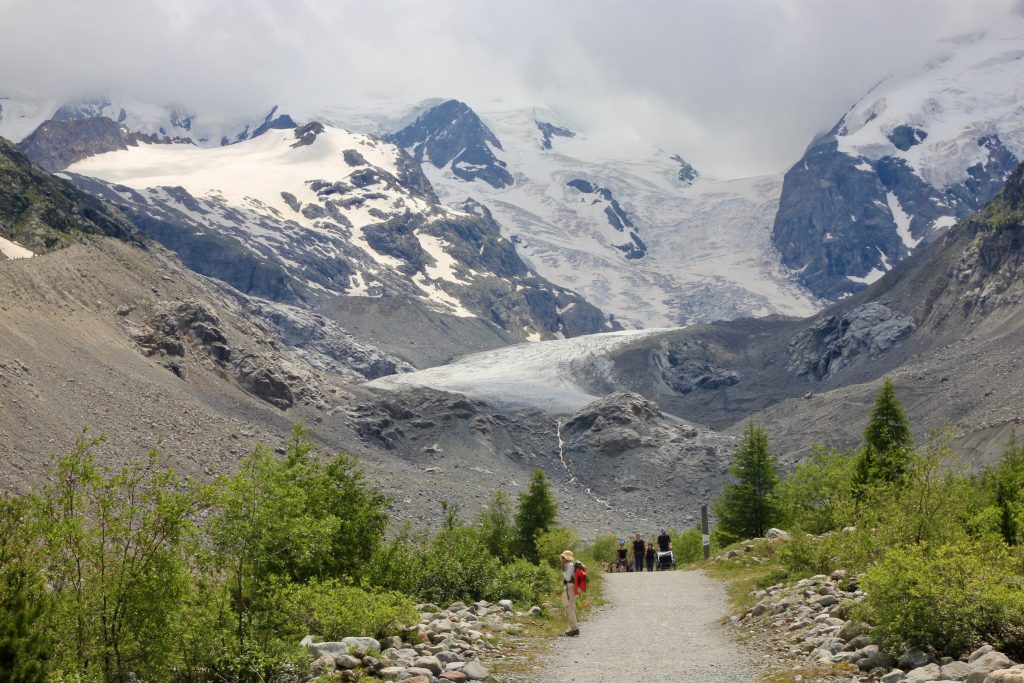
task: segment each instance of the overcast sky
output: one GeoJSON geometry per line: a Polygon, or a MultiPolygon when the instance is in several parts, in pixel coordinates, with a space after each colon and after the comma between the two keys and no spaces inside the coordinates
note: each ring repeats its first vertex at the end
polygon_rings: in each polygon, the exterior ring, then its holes
{"type": "Polygon", "coordinates": [[[251,115],[280,100],[342,105],[378,96],[415,102],[428,97],[456,97],[482,109],[519,106],[547,106],[585,127],[591,135],[644,139],[684,156],[705,172],[725,176],[781,171],[797,159],[813,135],[830,127],[857,98],[884,76],[916,69],[934,53],[939,38],[985,28],[1011,12],[1019,0],[425,0],[421,1],[323,0],[0,0],[0,90],[66,97],[92,92],[124,93],[155,101],[180,102],[198,111],[251,115]]]}

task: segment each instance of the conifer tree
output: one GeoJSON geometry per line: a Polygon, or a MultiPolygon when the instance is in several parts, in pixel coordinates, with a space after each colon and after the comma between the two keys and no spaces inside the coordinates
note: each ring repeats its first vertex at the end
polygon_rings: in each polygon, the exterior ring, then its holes
{"type": "Polygon", "coordinates": [[[881,482],[898,485],[904,479],[909,467],[913,443],[908,419],[900,401],[896,395],[894,383],[890,379],[886,379],[875,400],[864,435],[865,443],[858,456],[854,482],[859,495],[863,495],[864,489],[874,483],[881,482]]]}
{"type": "Polygon", "coordinates": [[[551,494],[549,484],[543,470],[539,468],[533,471],[528,491],[519,495],[519,503],[516,518],[516,536],[518,553],[533,562],[537,561],[536,539],[538,535],[549,530],[554,523],[557,511],[557,505],[551,494]]]}
{"type": "Polygon", "coordinates": [[[490,553],[503,562],[509,562],[512,558],[516,536],[516,530],[511,501],[508,493],[501,489],[497,489],[493,493],[486,507],[481,510],[478,515],[478,521],[484,541],[490,553]]]}
{"type": "Polygon", "coordinates": [[[14,591],[0,602],[0,683],[44,683],[47,679],[49,654],[49,648],[39,624],[42,613],[42,602],[30,600],[24,592],[14,591]]]}
{"type": "Polygon", "coordinates": [[[780,513],[774,494],[779,481],[777,458],[771,451],[767,435],[761,427],[750,423],[745,433],[743,441],[733,457],[730,472],[736,481],[725,486],[722,495],[714,506],[718,522],[718,534],[725,541],[729,542],[746,538],[763,537],[769,528],[779,520],[780,513]]]}

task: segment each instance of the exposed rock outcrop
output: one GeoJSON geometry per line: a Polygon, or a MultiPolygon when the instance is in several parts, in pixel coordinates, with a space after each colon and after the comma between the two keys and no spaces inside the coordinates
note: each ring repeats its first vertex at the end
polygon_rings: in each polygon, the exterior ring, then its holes
{"type": "Polygon", "coordinates": [[[514,180],[505,162],[497,158],[491,148],[501,150],[503,145],[473,110],[464,103],[456,100],[448,100],[423,112],[412,124],[385,138],[412,152],[417,163],[429,162],[438,168],[448,167],[455,176],[468,181],[481,180],[496,188],[512,185],[514,180]]]}
{"type": "Polygon", "coordinates": [[[816,379],[827,379],[851,364],[858,355],[865,354],[874,357],[891,349],[908,336],[916,327],[912,318],[878,302],[871,302],[836,315],[822,317],[806,331],[792,341],[790,346],[791,358],[789,369],[800,375],[811,375],[816,379]]]}
{"type": "Polygon", "coordinates": [[[576,134],[570,129],[546,122],[536,121],[536,124],[541,133],[542,137],[541,148],[548,150],[552,149],[552,137],[558,137],[573,138],[576,134]]]}
{"type": "MultiPolygon", "coordinates": [[[[187,377],[180,360],[197,353],[200,362],[207,358],[235,381],[247,392],[281,409],[287,409],[295,404],[297,397],[292,385],[308,379],[285,368],[281,361],[271,353],[244,348],[236,349],[231,347],[218,316],[206,304],[186,301],[167,304],[164,309],[149,317],[143,328],[135,332],[134,338],[141,351],[150,356],[171,357],[164,365],[182,379],[187,377]]],[[[307,391],[312,389],[307,381],[307,391]]]]}
{"type": "Polygon", "coordinates": [[[66,246],[82,236],[95,235],[110,236],[142,246],[144,237],[129,220],[112,206],[91,195],[76,188],[66,181],[46,172],[6,140],[0,138],[0,237],[14,241],[35,253],[44,253],[66,246]]]}

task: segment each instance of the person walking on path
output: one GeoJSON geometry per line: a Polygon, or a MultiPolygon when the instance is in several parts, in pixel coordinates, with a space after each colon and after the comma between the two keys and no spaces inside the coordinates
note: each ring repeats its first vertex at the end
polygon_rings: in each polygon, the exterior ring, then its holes
{"type": "Polygon", "coordinates": [[[645,554],[645,558],[646,566],[648,572],[653,572],[656,557],[656,553],[652,542],[648,542],[645,554]]]}
{"type": "Polygon", "coordinates": [[[568,622],[568,627],[563,636],[577,636],[581,633],[576,614],[576,600],[577,590],[575,578],[576,570],[574,554],[569,550],[565,550],[560,556],[563,572],[563,580],[562,601],[566,611],[568,622]]]}
{"type": "Polygon", "coordinates": [[[616,572],[627,572],[629,568],[628,559],[627,560],[628,551],[625,539],[620,539],[617,551],[617,559],[616,572]]]}
{"type": "Polygon", "coordinates": [[[662,528],[660,534],[657,538],[658,545],[661,552],[666,552],[671,550],[672,546],[671,541],[671,537],[667,533],[666,529],[662,528]]]}
{"type": "Polygon", "coordinates": [[[635,535],[635,539],[633,542],[633,570],[637,572],[642,572],[643,568],[646,545],[643,540],[641,535],[638,531],[635,535]]]}

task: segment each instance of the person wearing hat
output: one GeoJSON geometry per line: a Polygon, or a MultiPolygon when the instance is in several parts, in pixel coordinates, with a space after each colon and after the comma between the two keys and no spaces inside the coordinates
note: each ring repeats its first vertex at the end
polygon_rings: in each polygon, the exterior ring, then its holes
{"type": "Polygon", "coordinates": [[[576,615],[576,599],[577,589],[575,583],[575,571],[576,571],[574,554],[569,550],[565,550],[560,556],[563,572],[563,580],[562,601],[568,618],[568,627],[563,636],[579,636],[580,630],[576,615]]]}
{"type": "Polygon", "coordinates": [[[659,551],[664,552],[671,550],[671,539],[664,527],[659,531],[661,532],[657,539],[659,551]]]}

